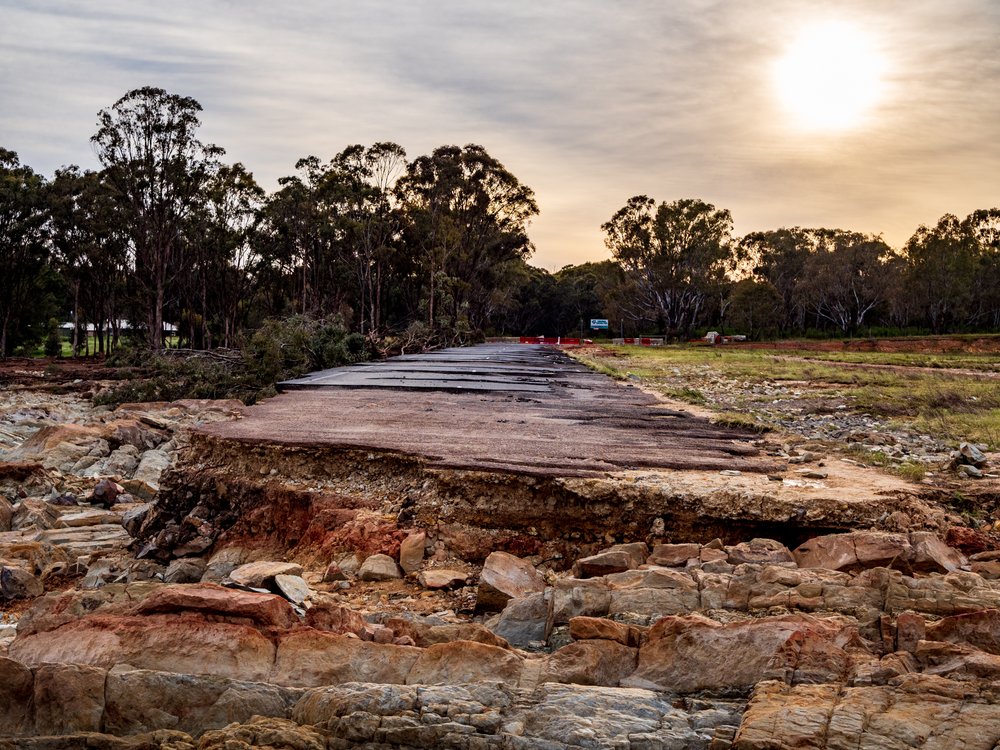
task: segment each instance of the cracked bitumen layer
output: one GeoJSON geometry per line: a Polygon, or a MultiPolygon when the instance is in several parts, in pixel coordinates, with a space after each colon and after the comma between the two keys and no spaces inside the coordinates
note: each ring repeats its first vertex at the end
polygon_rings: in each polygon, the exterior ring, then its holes
{"type": "Polygon", "coordinates": [[[586,368],[553,347],[511,344],[487,344],[395,358],[380,362],[319,372],[278,385],[284,393],[248,409],[248,415],[239,421],[209,425],[203,431],[223,439],[304,447],[359,449],[414,455],[433,467],[510,472],[548,476],[594,476],[608,472],[635,469],[736,469],[753,472],[770,472],[774,465],[751,444],[752,434],[711,424],[709,420],[663,406],[654,396],[586,368]]]}

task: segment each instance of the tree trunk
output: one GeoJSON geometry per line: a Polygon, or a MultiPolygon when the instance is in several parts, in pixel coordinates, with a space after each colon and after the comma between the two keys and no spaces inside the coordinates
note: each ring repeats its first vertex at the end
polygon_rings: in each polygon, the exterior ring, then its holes
{"type": "Polygon", "coordinates": [[[73,333],[72,350],[71,357],[76,358],[78,353],[79,341],[79,291],[80,283],[78,279],[74,281],[74,298],[73,321],[73,333]]]}

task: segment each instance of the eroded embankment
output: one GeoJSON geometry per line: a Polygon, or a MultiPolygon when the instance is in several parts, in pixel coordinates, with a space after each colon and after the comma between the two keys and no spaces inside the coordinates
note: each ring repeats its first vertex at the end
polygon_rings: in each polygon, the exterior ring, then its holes
{"type": "Polygon", "coordinates": [[[306,561],[329,557],[335,551],[379,552],[402,539],[402,528],[419,527],[444,544],[450,553],[469,562],[480,562],[494,549],[572,561],[612,542],[709,541],[717,537],[730,544],[757,536],[776,539],[792,547],[815,535],[858,528],[935,529],[945,525],[945,511],[916,488],[898,483],[859,499],[829,488],[790,487],[761,476],[726,477],[714,472],[623,472],[596,477],[554,477],[499,471],[475,471],[435,468],[417,456],[329,446],[309,448],[225,439],[197,432],[175,468],[165,478],[159,501],[141,527],[137,548],[141,556],[162,559],[245,543],[306,561]]]}

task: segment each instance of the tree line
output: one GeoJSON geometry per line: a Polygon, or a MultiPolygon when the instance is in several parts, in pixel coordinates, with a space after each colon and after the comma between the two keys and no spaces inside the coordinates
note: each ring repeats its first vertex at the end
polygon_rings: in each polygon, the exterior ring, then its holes
{"type": "Polygon", "coordinates": [[[163,348],[165,328],[176,332],[180,345],[198,349],[237,346],[266,322],[295,315],[338,321],[375,351],[467,342],[487,334],[567,335],[584,331],[589,318],[610,318],[616,331],[687,337],[708,326],[757,337],[821,332],[848,335],[872,326],[948,331],[1000,329],[1000,209],[984,209],[962,219],[947,214],[933,227],[920,227],[902,249],[894,251],[878,236],[836,229],[785,228],[734,237],[731,213],[694,198],[660,203],[643,195],[632,198],[602,226],[612,260],[569,266],[554,274],[530,265],[529,223],[539,210],[533,192],[481,146],[443,146],[411,160],[398,144],[351,145],[327,161],[308,155],[268,194],[243,164],[226,162],[224,149],[198,140],[201,106],[196,100],[149,87],[131,91],[100,113],[92,140],[101,169],[60,168],[50,180],[20,162],[16,153],[0,148],[0,355],[32,350],[48,332],[52,320],[73,322],[73,350],[108,352],[127,338],[153,350],[163,348]]]}

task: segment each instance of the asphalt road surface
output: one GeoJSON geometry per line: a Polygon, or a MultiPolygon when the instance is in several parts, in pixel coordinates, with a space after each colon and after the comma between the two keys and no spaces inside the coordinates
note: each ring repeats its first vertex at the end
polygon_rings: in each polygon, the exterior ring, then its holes
{"type": "Polygon", "coordinates": [[[203,429],[210,434],[239,441],[397,452],[419,456],[431,466],[555,476],[585,476],[630,469],[737,469],[762,473],[774,467],[749,442],[753,435],[722,427],[659,403],[654,396],[586,368],[554,347],[516,344],[488,344],[393,358],[386,361],[324,371],[279,384],[282,394],[250,408],[248,416],[235,422],[217,423],[203,429]]]}

